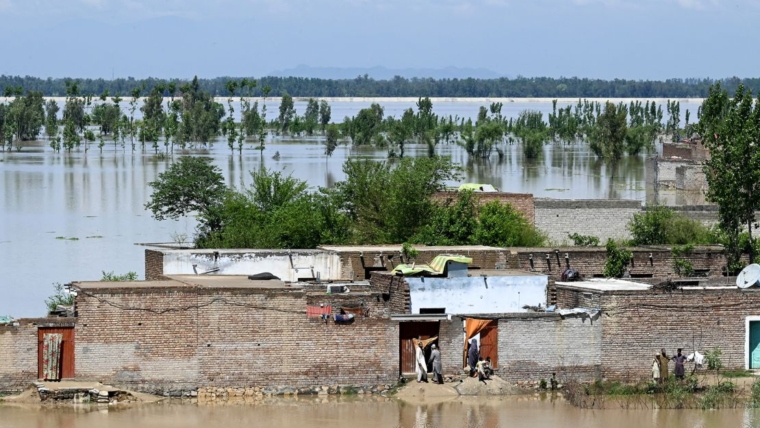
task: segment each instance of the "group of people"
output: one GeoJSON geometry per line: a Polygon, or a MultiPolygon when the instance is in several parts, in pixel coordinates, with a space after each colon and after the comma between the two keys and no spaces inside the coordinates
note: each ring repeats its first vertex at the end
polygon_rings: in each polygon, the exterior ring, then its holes
{"type": "Polygon", "coordinates": [[[436,344],[431,344],[431,354],[429,359],[427,362],[425,357],[423,343],[420,341],[417,346],[415,359],[416,365],[417,382],[428,382],[427,378],[428,370],[428,362],[433,370],[433,383],[444,384],[442,373],[442,365],[440,352],[436,344]]]}
{"type": "Polygon", "coordinates": [[[655,355],[652,364],[652,376],[655,381],[659,383],[665,382],[669,376],[668,365],[671,360],[675,362],[675,372],[674,372],[676,379],[681,380],[685,378],[685,367],[684,365],[687,360],[686,356],[682,355],[682,348],[677,349],[677,355],[670,357],[668,356],[664,348],[662,348],[660,353],[655,355]]]}
{"type": "Polygon", "coordinates": [[[484,382],[489,379],[493,372],[491,365],[491,358],[487,356],[485,360],[480,356],[478,342],[473,338],[469,343],[467,360],[470,371],[470,377],[478,376],[479,380],[484,382]]]}

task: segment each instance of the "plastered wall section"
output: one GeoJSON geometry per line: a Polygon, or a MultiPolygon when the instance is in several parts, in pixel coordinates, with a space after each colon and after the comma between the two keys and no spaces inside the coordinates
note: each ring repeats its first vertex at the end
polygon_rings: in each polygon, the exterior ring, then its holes
{"type": "Polygon", "coordinates": [[[289,251],[251,249],[253,250],[146,250],[146,280],[163,279],[163,276],[195,273],[193,265],[199,274],[215,270],[214,274],[237,275],[249,275],[266,272],[271,273],[285,281],[296,281],[300,278],[314,278],[318,276],[323,279],[341,279],[341,269],[339,257],[334,253],[318,250],[297,250],[289,251]],[[160,263],[161,268],[160,272],[154,267],[160,263]]]}
{"type": "MultiPolygon", "coordinates": [[[[480,276],[447,278],[423,277],[411,277],[405,278],[410,290],[411,306],[411,313],[419,313],[421,308],[445,308],[446,313],[462,314],[526,312],[524,305],[538,306],[544,304],[546,300],[547,277],[543,275],[517,276],[480,276]]],[[[471,273],[477,274],[476,270],[471,273]]]]}
{"type": "Polygon", "coordinates": [[[630,239],[630,233],[626,226],[635,214],[641,212],[641,205],[640,201],[624,200],[569,200],[535,199],[535,226],[548,236],[549,241],[557,245],[572,244],[572,240],[567,236],[574,233],[598,237],[602,243],[610,239],[630,239]]]}

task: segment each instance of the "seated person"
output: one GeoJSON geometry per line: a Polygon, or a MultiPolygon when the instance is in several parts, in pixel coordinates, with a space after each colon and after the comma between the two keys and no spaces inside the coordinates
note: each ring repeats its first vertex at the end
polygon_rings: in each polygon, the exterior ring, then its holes
{"type": "Polygon", "coordinates": [[[479,380],[482,381],[489,379],[489,377],[486,371],[487,364],[486,361],[484,361],[482,357],[479,357],[479,360],[476,366],[479,380]]]}
{"type": "Polygon", "coordinates": [[[493,375],[494,371],[493,371],[491,359],[490,357],[486,357],[486,359],[484,365],[484,371],[486,375],[487,378],[489,378],[493,375]]]}

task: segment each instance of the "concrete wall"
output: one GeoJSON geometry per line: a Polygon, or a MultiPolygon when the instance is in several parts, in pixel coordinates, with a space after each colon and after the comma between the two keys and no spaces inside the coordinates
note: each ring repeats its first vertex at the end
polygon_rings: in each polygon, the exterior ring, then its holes
{"type": "Polygon", "coordinates": [[[608,238],[617,239],[627,239],[631,236],[626,226],[633,216],[641,211],[641,202],[630,200],[569,200],[535,199],[535,224],[538,229],[547,234],[550,241],[557,244],[572,243],[568,235],[573,233],[596,236],[604,243],[608,238]]]}
{"type": "MultiPolygon", "coordinates": [[[[294,250],[290,253],[286,250],[157,250],[161,252],[160,262],[163,267],[162,275],[194,274],[193,265],[197,265],[196,268],[199,273],[218,268],[217,274],[236,275],[249,275],[268,271],[286,281],[296,281],[300,278],[312,278],[319,274],[322,279],[340,279],[341,271],[339,258],[336,254],[320,250],[294,250]]],[[[152,250],[146,250],[146,279],[162,279],[154,266],[158,258],[152,250]]]]}
{"type": "Polygon", "coordinates": [[[521,306],[545,304],[547,277],[543,275],[534,275],[530,276],[481,276],[453,278],[409,277],[405,278],[410,291],[412,313],[419,313],[420,308],[445,308],[447,313],[462,314],[526,312],[521,306]]]}
{"type": "Polygon", "coordinates": [[[398,373],[398,324],[381,317],[389,312],[384,301],[375,293],[350,293],[343,295],[308,294],[301,291],[246,289],[213,290],[187,287],[181,288],[92,289],[80,292],[77,298],[80,317],[76,329],[77,376],[153,392],[185,390],[201,386],[258,386],[309,387],[324,385],[386,385],[395,383],[398,373]],[[341,304],[365,304],[370,317],[358,317],[353,324],[341,325],[306,316],[306,307],[320,303],[331,305],[336,313],[341,304]]]}

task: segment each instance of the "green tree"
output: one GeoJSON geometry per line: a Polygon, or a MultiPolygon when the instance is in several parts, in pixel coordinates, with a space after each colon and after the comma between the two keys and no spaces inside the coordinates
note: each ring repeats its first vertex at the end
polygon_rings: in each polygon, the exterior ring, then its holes
{"type": "Polygon", "coordinates": [[[304,124],[304,128],[308,136],[309,135],[313,135],[314,131],[319,123],[319,104],[317,100],[313,98],[309,98],[305,112],[303,120],[304,124]]]}
{"type": "Polygon", "coordinates": [[[279,114],[278,121],[282,132],[286,133],[289,129],[295,115],[294,101],[291,95],[287,93],[283,93],[279,110],[279,114]]]}
{"type": "Polygon", "coordinates": [[[330,121],[331,117],[331,108],[326,100],[321,100],[319,106],[319,120],[321,127],[322,132],[325,132],[326,128],[330,121]]]}
{"type": "Polygon", "coordinates": [[[598,117],[596,126],[589,136],[590,140],[590,148],[596,155],[612,162],[617,162],[622,156],[625,150],[625,140],[627,133],[627,111],[625,105],[621,105],[617,106],[610,102],[606,102],[603,113],[598,117]]]}
{"type": "Polygon", "coordinates": [[[330,158],[334,151],[337,147],[339,143],[340,132],[338,126],[334,124],[330,124],[327,128],[326,132],[325,149],[325,155],[330,158]]]}
{"type": "Polygon", "coordinates": [[[412,238],[413,242],[428,245],[469,245],[474,243],[478,226],[477,209],[472,191],[458,192],[456,198],[446,199],[442,206],[434,207],[433,214],[427,224],[421,228],[420,232],[412,238]]]}
{"type": "Polygon", "coordinates": [[[704,169],[709,186],[706,194],[708,201],[718,204],[719,223],[722,230],[727,234],[729,262],[732,269],[737,267],[741,252],[739,244],[739,236],[743,227],[748,229],[750,260],[755,260],[754,248],[753,225],[756,225],[755,213],[760,207],[760,152],[757,148],[760,143],[760,106],[757,101],[753,100],[751,91],[740,85],[733,98],[729,98],[728,93],[717,83],[710,90],[709,95],[702,104],[698,127],[698,131],[703,137],[705,146],[710,150],[710,158],[704,162],[704,169]]]}
{"type": "Polygon", "coordinates": [[[153,87],[140,110],[143,114],[143,118],[142,125],[140,129],[140,139],[144,145],[146,141],[153,142],[153,147],[156,153],[158,152],[158,141],[162,135],[165,119],[165,113],[163,107],[163,95],[164,87],[160,85],[153,87]]]}
{"type": "Polygon", "coordinates": [[[50,296],[46,299],[45,303],[49,312],[56,310],[60,306],[72,306],[74,303],[74,296],[66,291],[65,290],[63,285],[59,283],[53,283],[54,290],[54,294],[50,296]]]}
{"type": "Polygon", "coordinates": [[[125,274],[116,274],[112,271],[108,272],[102,270],[102,277],[100,281],[105,282],[117,282],[136,281],[138,278],[138,274],[133,271],[128,272],[125,274]]]}
{"type": "Polygon", "coordinates": [[[219,219],[215,210],[222,202],[227,191],[222,174],[218,168],[210,163],[212,159],[186,156],[171,165],[167,171],[160,173],[156,181],[149,183],[153,190],[149,200],[145,206],[156,220],[174,219],[194,213],[198,214],[201,225],[200,230],[205,233],[219,229],[219,219]]]}

